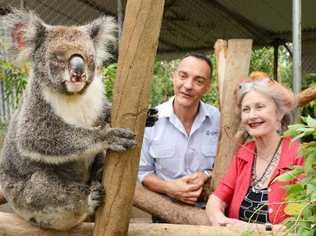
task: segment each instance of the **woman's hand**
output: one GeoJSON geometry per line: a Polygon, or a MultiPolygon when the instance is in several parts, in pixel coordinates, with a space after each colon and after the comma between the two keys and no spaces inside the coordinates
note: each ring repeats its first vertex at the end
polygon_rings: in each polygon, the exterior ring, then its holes
{"type": "Polygon", "coordinates": [[[224,213],[226,206],[225,202],[224,202],[213,194],[209,197],[206,207],[206,213],[211,224],[215,226],[225,226],[233,223],[232,219],[230,219],[224,215],[224,213]]]}

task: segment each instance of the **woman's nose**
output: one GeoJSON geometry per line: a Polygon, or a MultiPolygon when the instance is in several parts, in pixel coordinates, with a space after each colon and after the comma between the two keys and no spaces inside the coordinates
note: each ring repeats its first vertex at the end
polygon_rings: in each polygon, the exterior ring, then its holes
{"type": "Polygon", "coordinates": [[[252,118],[256,118],[258,114],[257,113],[255,109],[251,109],[249,113],[249,117],[252,118]]]}

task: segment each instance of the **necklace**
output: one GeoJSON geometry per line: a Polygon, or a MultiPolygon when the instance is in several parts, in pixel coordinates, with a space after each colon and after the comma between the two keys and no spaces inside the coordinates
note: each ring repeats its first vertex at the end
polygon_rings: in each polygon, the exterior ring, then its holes
{"type": "Polygon", "coordinates": [[[265,168],[265,169],[262,175],[258,178],[258,177],[256,174],[256,161],[257,155],[255,151],[255,153],[253,166],[252,171],[252,191],[254,192],[258,192],[262,190],[262,186],[266,181],[269,175],[276,165],[280,155],[279,154],[279,150],[281,142],[282,139],[281,138],[273,154],[271,159],[265,168]]]}

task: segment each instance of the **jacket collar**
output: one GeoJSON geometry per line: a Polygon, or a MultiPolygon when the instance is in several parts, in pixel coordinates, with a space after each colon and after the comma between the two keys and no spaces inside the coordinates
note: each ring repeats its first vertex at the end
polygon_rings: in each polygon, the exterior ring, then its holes
{"type": "MultiPolygon", "coordinates": [[[[287,155],[289,154],[291,143],[291,138],[289,137],[283,137],[281,141],[281,146],[280,159],[278,164],[277,169],[288,169],[289,167],[289,159],[287,155]]],[[[252,140],[244,144],[242,144],[240,149],[237,154],[239,158],[247,162],[252,161],[254,156],[256,145],[255,146],[255,141],[252,140]]]]}

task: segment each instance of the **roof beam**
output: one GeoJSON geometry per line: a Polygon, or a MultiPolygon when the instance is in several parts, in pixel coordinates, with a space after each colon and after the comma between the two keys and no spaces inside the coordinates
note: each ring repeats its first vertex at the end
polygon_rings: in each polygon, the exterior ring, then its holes
{"type": "Polygon", "coordinates": [[[216,0],[212,0],[214,1],[208,1],[208,3],[220,10],[226,15],[230,18],[237,22],[249,32],[255,36],[255,38],[260,38],[264,40],[262,41],[266,41],[269,42],[269,36],[272,35],[272,32],[266,29],[255,24],[251,21],[243,16],[229,9],[222,4],[218,1],[216,0]]]}
{"type": "Polygon", "coordinates": [[[103,8],[99,6],[93,2],[88,0],[76,0],[79,2],[83,4],[87,5],[95,10],[96,10],[103,13],[107,15],[116,16],[116,15],[110,12],[104,8],[103,8]]]}

